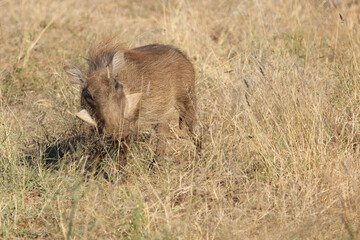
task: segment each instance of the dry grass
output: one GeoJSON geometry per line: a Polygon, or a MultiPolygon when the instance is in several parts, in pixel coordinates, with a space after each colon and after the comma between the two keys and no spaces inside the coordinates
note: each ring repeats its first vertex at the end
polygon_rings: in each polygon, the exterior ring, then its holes
{"type": "Polygon", "coordinates": [[[359,1],[303,1],[297,0],[191,1],[185,0],[163,1],[77,1],[71,0],[57,1],[1,0],[0,5],[0,80],[0,238],[79,239],[350,239],[360,239],[360,144],[360,101],[359,64],[360,58],[359,1]],[[152,137],[131,146],[130,161],[122,173],[117,173],[111,152],[103,161],[103,171],[108,175],[84,178],[80,171],[89,145],[82,136],[80,121],[73,116],[79,106],[79,88],[69,83],[62,69],[66,61],[84,68],[86,54],[92,43],[113,35],[133,47],[156,42],[175,45],[187,53],[196,67],[199,105],[204,135],[204,146],[201,160],[194,158],[194,147],[189,139],[178,137],[179,131],[176,126],[167,151],[167,161],[156,170],[148,170],[147,166],[152,154],[152,137]]]}

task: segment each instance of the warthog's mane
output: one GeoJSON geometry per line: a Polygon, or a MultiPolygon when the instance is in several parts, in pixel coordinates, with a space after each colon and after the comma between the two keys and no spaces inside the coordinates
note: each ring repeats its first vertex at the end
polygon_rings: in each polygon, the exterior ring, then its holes
{"type": "Polygon", "coordinates": [[[124,43],[118,42],[115,41],[114,38],[110,38],[96,44],[90,49],[88,59],[87,59],[89,67],[88,74],[90,74],[93,72],[106,67],[110,65],[112,61],[113,57],[117,51],[122,50],[124,50],[124,43]]]}

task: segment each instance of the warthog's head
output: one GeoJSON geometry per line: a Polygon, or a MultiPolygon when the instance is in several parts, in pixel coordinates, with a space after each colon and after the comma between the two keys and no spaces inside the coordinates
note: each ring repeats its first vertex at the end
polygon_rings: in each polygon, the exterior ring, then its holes
{"type": "Polygon", "coordinates": [[[95,127],[102,133],[119,138],[123,138],[130,134],[136,122],[139,109],[139,104],[141,97],[141,93],[129,94],[125,93],[122,85],[117,80],[119,75],[126,70],[126,62],[124,58],[124,52],[121,50],[111,52],[107,52],[100,58],[99,63],[89,63],[90,68],[88,74],[84,74],[77,68],[73,66],[65,66],[64,68],[71,82],[81,85],[81,104],[82,110],[76,115],[81,119],[95,127]]]}

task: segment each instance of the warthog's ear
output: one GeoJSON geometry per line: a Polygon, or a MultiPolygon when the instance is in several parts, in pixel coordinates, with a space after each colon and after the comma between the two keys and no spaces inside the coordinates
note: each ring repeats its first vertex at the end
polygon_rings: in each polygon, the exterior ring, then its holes
{"type": "Polygon", "coordinates": [[[139,104],[142,96],[142,93],[137,93],[133,94],[125,95],[126,101],[124,112],[124,116],[125,118],[129,118],[133,117],[133,115],[138,108],[139,108],[139,104]]]}
{"type": "Polygon", "coordinates": [[[67,74],[69,79],[71,83],[82,85],[86,82],[85,81],[82,76],[82,74],[80,70],[73,66],[65,66],[64,69],[67,74]]]}
{"type": "Polygon", "coordinates": [[[118,50],[113,57],[112,64],[112,71],[113,75],[115,75],[120,72],[120,71],[125,65],[124,53],[122,50],[118,50]]]}

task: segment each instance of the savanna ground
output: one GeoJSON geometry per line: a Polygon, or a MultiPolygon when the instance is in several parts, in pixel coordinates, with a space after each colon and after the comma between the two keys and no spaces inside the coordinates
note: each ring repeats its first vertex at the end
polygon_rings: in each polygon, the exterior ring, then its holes
{"type": "Polygon", "coordinates": [[[29,1],[1,0],[0,5],[0,100],[0,239],[24,238],[55,239],[171,239],[358,239],[360,235],[360,96],[359,1],[248,0],[240,1],[189,1],[185,0],[163,1],[72,1],[29,1]],[[70,84],[62,68],[66,62],[85,68],[87,52],[93,43],[113,35],[131,47],[157,42],[175,45],[184,51],[194,64],[197,74],[197,96],[203,135],[203,148],[200,160],[195,157],[195,148],[191,141],[173,123],[173,132],[169,139],[165,162],[150,171],[148,165],[153,155],[153,134],[131,145],[130,160],[121,173],[116,170],[115,159],[110,151],[102,161],[102,174],[84,176],[83,166],[91,145],[91,136],[84,136],[82,122],[73,116],[79,108],[79,87],[70,84]]]}

